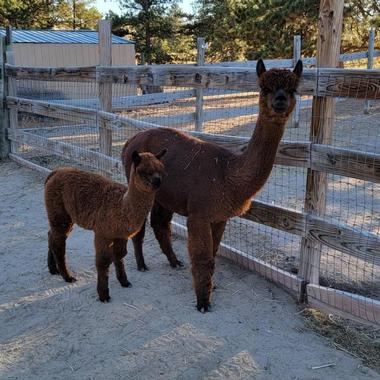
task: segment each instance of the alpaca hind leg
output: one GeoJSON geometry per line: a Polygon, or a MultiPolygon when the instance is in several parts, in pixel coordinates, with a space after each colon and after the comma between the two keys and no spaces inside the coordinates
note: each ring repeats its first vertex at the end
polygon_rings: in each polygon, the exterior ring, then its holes
{"type": "Polygon", "coordinates": [[[192,276],[197,299],[197,310],[207,312],[210,307],[210,301],[212,289],[212,277],[214,272],[215,262],[213,254],[213,243],[211,227],[209,222],[195,216],[189,216],[187,221],[188,233],[189,255],[190,253],[192,276]]]}
{"type": "MultiPolygon", "coordinates": [[[[213,242],[213,257],[215,258],[220,245],[221,240],[225,229],[226,223],[226,221],[221,221],[223,222],[213,223],[211,225],[212,234],[213,242]]],[[[215,283],[215,281],[213,285],[213,289],[214,291],[217,287],[215,283]]]]}
{"type": "Polygon", "coordinates": [[[145,263],[142,249],[145,233],[146,220],[145,220],[143,225],[139,232],[132,238],[132,240],[134,247],[134,252],[137,265],[137,269],[140,271],[145,271],[149,270],[145,263]]]}
{"type": "Polygon", "coordinates": [[[110,300],[108,281],[109,279],[109,268],[112,261],[112,241],[104,239],[96,235],[95,236],[96,265],[97,273],[97,290],[100,302],[109,302],[110,300]]]}
{"type": "Polygon", "coordinates": [[[67,268],[65,256],[66,254],[66,240],[72,228],[71,220],[63,223],[58,228],[54,227],[51,228],[48,234],[48,242],[49,246],[48,257],[48,265],[50,273],[54,274],[59,272],[63,278],[67,282],[73,282],[77,280],[70,274],[67,268]]]}
{"type": "Polygon", "coordinates": [[[175,268],[178,267],[183,266],[183,263],[177,259],[172,247],[171,236],[171,220],[174,213],[164,208],[156,202],[155,202],[151,211],[151,225],[154,231],[155,236],[158,241],[162,251],[166,255],[171,267],[175,268]]]}
{"type": "Polygon", "coordinates": [[[131,283],[128,281],[126,272],[125,270],[123,258],[126,256],[127,252],[126,244],[126,240],[122,239],[115,239],[113,243],[113,262],[115,267],[116,275],[117,278],[119,282],[122,287],[130,287],[131,283]]]}
{"type": "Polygon", "coordinates": [[[219,248],[222,237],[225,229],[226,224],[226,220],[221,222],[213,223],[211,224],[213,243],[213,256],[215,257],[219,248]]]}
{"type": "Polygon", "coordinates": [[[48,256],[47,261],[48,267],[50,274],[54,275],[59,274],[59,273],[54,257],[53,251],[49,246],[48,252],[48,256]]]}

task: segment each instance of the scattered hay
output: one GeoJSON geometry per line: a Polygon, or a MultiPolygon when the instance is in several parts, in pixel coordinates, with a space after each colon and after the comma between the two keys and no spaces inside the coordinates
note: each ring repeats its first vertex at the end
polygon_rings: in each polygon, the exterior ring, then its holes
{"type": "Polygon", "coordinates": [[[307,327],[330,340],[332,346],[353,356],[362,360],[363,364],[380,372],[380,328],[366,326],[347,320],[341,318],[335,315],[327,314],[315,309],[307,308],[300,313],[305,317],[307,327]]]}

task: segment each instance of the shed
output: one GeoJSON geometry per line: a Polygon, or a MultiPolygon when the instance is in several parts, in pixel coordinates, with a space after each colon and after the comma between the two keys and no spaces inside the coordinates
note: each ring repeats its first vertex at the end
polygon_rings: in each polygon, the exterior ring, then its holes
{"type": "MultiPolygon", "coordinates": [[[[25,66],[52,67],[83,66],[91,66],[99,64],[98,51],[98,32],[90,30],[12,30],[13,47],[16,65],[25,66]]],[[[112,65],[128,65],[135,64],[135,46],[134,42],[114,35],[112,35],[112,65]]],[[[5,35],[5,30],[1,29],[0,35],[5,35]]]]}

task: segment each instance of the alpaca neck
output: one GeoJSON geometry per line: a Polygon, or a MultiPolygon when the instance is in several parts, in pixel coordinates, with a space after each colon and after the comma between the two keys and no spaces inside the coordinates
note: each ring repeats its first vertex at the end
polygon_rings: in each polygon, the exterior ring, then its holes
{"type": "Polygon", "coordinates": [[[140,229],[143,223],[154,203],[154,198],[155,194],[152,192],[144,192],[139,190],[134,182],[133,175],[129,182],[128,190],[123,197],[122,204],[123,214],[130,230],[140,229]]]}
{"type": "Polygon", "coordinates": [[[259,114],[255,129],[248,145],[247,149],[237,160],[234,170],[234,182],[239,188],[238,192],[244,199],[248,199],[262,188],[269,176],[273,167],[278,147],[284,132],[287,118],[281,117],[273,118],[259,114]]]}

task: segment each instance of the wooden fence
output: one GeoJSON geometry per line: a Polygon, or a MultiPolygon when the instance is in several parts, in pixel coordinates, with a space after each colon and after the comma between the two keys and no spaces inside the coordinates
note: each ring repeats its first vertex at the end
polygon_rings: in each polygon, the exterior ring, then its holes
{"type": "MultiPolygon", "coordinates": [[[[81,160],[86,159],[86,164],[111,175],[121,170],[121,161],[110,156],[110,151],[112,144],[111,131],[128,131],[130,136],[144,129],[160,127],[157,119],[140,120],[114,114],[109,90],[112,84],[188,87],[179,93],[152,94],[131,97],[131,104],[138,105],[150,104],[163,99],[176,99],[180,96],[202,97],[220,88],[233,91],[259,91],[255,68],[248,66],[201,65],[201,58],[199,65],[169,65],[113,67],[105,60],[103,66],[92,67],[48,68],[17,67],[11,64],[5,64],[4,69],[8,93],[4,90],[5,102],[4,112],[10,115],[6,125],[8,139],[14,144],[25,144],[52,152],[60,157],[81,160]],[[100,151],[90,150],[34,134],[30,130],[18,128],[16,115],[20,112],[50,117],[77,123],[91,122],[100,128],[100,151]],[[100,87],[98,103],[101,107],[92,107],[94,100],[85,101],[81,104],[73,102],[51,102],[19,98],[15,92],[15,82],[22,79],[72,82],[96,82],[100,87]],[[108,94],[108,104],[104,98],[104,94],[108,94]]],[[[307,208],[302,212],[257,201],[252,201],[251,208],[242,218],[299,236],[315,246],[326,246],[364,261],[370,260],[376,266],[380,266],[380,238],[375,234],[357,229],[351,226],[323,219],[323,215],[307,208]]],[[[295,275],[222,243],[220,254],[236,260],[242,256],[249,267],[297,295],[307,299],[311,303],[325,309],[331,309],[344,315],[380,325],[380,301],[321,286],[318,276],[295,275]]],[[[277,165],[307,168],[312,173],[330,173],[380,183],[380,154],[338,148],[319,141],[310,140],[302,142],[282,141],[276,159],[277,165]]],[[[338,96],[367,99],[380,99],[380,70],[353,70],[329,68],[305,69],[299,88],[299,94],[312,96],[316,98],[331,99],[338,96]]],[[[247,145],[249,138],[201,133],[199,126],[192,134],[204,140],[219,144],[235,152],[242,152],[247,145]]],[[[314,260],[310,260],[310,254],[303,254],[301,258],[300,268],[304,268],[303,273],[318,273],[319,267],[314,260]]],[[[207,119],[207,111],[196,112],[185,120],[199,121],[207,119]]],[[[10,157],[35,169],[35,164],[28,163],[12,148],[10,157]]],[[[186,236],[186,227],[174,223],[176,233],[186,236]]],[[[306,197],[316,189],[309,188],[306,197]]],[[[326,116],[321,112],[318,117],[322,119],[326,116]]],[[[1,147],[4,152],[5,143],[1,147]]],[[[380,55],[377,50],[374,55],[380,55]]],[[[222,114],[217,117],[226,117],[222,114]]]]}

